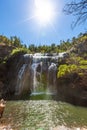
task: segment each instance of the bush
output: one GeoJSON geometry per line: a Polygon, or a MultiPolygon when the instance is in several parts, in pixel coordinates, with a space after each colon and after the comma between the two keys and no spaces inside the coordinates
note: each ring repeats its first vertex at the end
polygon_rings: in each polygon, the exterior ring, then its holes
{"type": "Polygon", "coordinates": [[[82,60],[78,63],[80,63],[80,65],[87,65],[87,60],[82,60]]]}
{"type": "Polygon", "coordinates": [[[57,78],[62,77],[63,77],[63,76],[78,70],[78,66],[74,64],[70,65],[69,65],[63,64],[65,65],[60,65],[59,68],[59,70],[57,74],[57,78]]]}
{"type": "Polygon", "coordinates": [[[13,49],[11,53],[11,57],[13,55],[15,55],[19,53],[29,53],[29,50],[26,48],[15,48],[17,49],[13,49]]]}

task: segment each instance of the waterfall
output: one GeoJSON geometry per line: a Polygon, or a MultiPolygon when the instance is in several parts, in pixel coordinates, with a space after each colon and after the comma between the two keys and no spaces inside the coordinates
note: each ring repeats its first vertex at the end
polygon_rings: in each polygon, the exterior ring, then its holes
{"type": "Polygon", "coordinates": [[[19,58],[19,63],[22,63],[18,65],[20,66],[18,66],[19,69],[17,77],[17,82],[15,88],[15,95],[20,95],[24,93],[26,92],[24,91],[29,91],[31,88],[31,77],[30,79],[31,72],[30,74],[31,70],[32,59],[32,55],[27,54],[23,55],[23,56],[20,60],[19,58]],[[21,59],[21,62],[20,61],[21,59]]]}
{"type": "Polygon", "coordinates": [[[22,83],[22,78],[25,71],[25,69],[27,65],[28,64],[23,64],[23,65],[20,69],[18,73],[17,85],[16,86],[15,95],[19,95],[22,89],[22,86],[21,88],[23,81],[22,83]]]}
{"type": "Polygon", "coordinates": [[[33,84],[32,82],[33,86],[31,87],[33,87],[32,90],[33,88],[33,93],[35,93],[39,91],[41,87],[42,83],[41,81],[42,77],[41,75],[42,73],[42,64],[40,56],[38,59],[38,57],[34,55],[33,60],[33,62],[31,66],[32,70],[33,75],[32,73],[33,76],[32,79],[33,77],[33,84]],[[38,69],[39,69],[39,70],[38,71],[38,69]]]}
{"type": "Polygon", "coordinates": [[[57,65],[56,67],[57,60],[59,56],[58,55],[54,56],[56,55],[50,56],[52,55],[47,56],[47,54],[41,55],[43,54],[37,53],[38,54],[34,54],[33,57],[32,69],[33,71],[33,94],[37,92],[38,93],[42,93],[46,92],[48,93],[51,89],[51,93],[53,89],[55,89],[54,85],[55,87],[56,85],[56,75],[57,65]],[[53,82],[51,85],[50,80],[50,78],[48,77],[52,77],[52,82],[53,82]],[[52,76],[50,72],[52,71],[52,76]],[[39,76],[39,81],[38,79],[39,76]],[[56,63],[53,63],[54,62],[56,63]]]}
{"type": "Polygon", "coordinates": [[[18,77],[21,81],[21,79],[25,70],[27,64],[23,64],[23,65],[19,71],[18,73],[18,77]]]}
{"type": "Polygon", "coordinates": [[[62,56],[66,53],[52,54],[52,55],[37,53],[35,54],[25,54],[24,57],[22,66],[20,68],[19,73],[18,71],[17,82],[15,91],[15,95],[19,95],[21,93],[26,90],[30,90],[29,89],[33,92],[31,93],[42,92],[47,92],[48,88],[50,90],[48,91],[55,93],[57,76],[57,72],[58,58],[60,57],[64,57],[62,56]]]}
{"type": "Polygon", "coordinates": [[[48,85],[50,89],[51,92],[56,93],[56,88],[57,74],[57,65],[55,63],[51,63],[51,64],[48,69],[48,81],[49,81],[48,85]]]}
{"type": "Polygon", "coordinates": [[[32,64],[33,76],[33,91],[36,91],[37,85],[38,87],[38,82],[36,76],[36,72],[37,74],[36,70],[38,65],[38,63],[34,63],[32,64]]]}

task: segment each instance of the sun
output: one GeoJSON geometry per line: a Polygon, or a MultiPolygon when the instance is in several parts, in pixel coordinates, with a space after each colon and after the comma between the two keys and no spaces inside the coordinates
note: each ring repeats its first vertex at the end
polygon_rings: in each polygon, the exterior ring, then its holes
{"type": "Polygon", "coordinates": [[[35,0],[35,13],[36,19],[40,25],[41,23],[42,25],[47,24],[51,21],[52,21],[54,12],[53,9],[52,3],[48,0],[35,0]]]}

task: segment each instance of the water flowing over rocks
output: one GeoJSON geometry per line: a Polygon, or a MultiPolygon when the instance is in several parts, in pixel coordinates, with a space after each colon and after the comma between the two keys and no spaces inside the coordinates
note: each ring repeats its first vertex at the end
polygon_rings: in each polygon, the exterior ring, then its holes
{"type": "MultiPolygon", "coordinates": [[[[31,92],[37,92],[35,91],[43,92],[43,90],[49,89],[52,93],[54,89],[55,92],[57,90],[55,90],[57,75],[57,71],[58,57],[59,57],[58,55],[54,56],[55,55],[51,56],[53,55],[49,56],[46,56],[48,55],[46,54],[37,53],[33,55],[28,54],[30,55],[26,54],[28,55],[24,55],[25,59],[27,57],[31,57],[31,62],[32,60],[31,64],[29,63],[27,64],[29,69],[30,70],[26,72],[29,73],[31,76],[30,80],[31,82],[30,86],[31,90],[31,92]]],[[[21,70],[23,70],[22,73],[23,74],[24,69],[21,70]]],[[[25,69],[25,64],[24,67],[25,69]]]]}
{"type": "Polygon", "coordinates": [[[57,80],[57,67],[55,63],[51,63],[51,64],[48,69],[48,73],[49,85],[48,83],[50,90],[51,88],[52,93],[53,92],[55,91],[56,94],[56,88],[57,80]],[[54,88],[55,88],[55,89],[54,89],[54,88]]]}
{"type": "MultiPolygon", "coordinates": [[[[2,95],[7,98],[12,99],[14,98],[21,99],[25,94],[27,98],[27,94],[28,95],[34,91],[40,91],[40,92],[44,91],[42,90],[47,91],[47,88],[50,92],[54,93],[56,92],[56,88],[57,74],[58,58],[63,56],[63,54],[55,54],[51,55],[38,53],[34,54],[26,54],[18,53],[17,55],[13,55],[13,56],[9,58],[5,66],[6,71],[6,75],[5,84],[3,88],[4,92],[2,95]]],[[[0,82],[2,85],[3,83],[4,82],[0,82]]]]}
{"type": "Polygon", "coordinates": [[[11,97],[13,94],[13,98],[15,94],[15,97],[21,98],[21,95],[27,94],[28,91],[30,94],[30,87],[29,85],[31,84],[30,75],[29,70],[30,72],[29,68],[30,70],[29,66],[31,63],[31,57],[27,57],[26,55],[26,57],[22,54],[15,56],[8,60],[7,65],[9,70],[8,73],[8,79],[9,83],[8,81],[9,91],[11,91],[7,93],[10,93],[11,97]]]}
{"type": "Polygon", "coordinates": [[[38,94],[42,94],[46,93],[49,94],[49,93],[53,95],[53,99],[60,100],[72,103],[72,104],[86,106],[87,102],[87,86],[86,79],[87,75],[85,71],[85,75],[83,77],[79,77],[77,74],[69,75],[68,77],[58,78],[57,77],[58,68],[60,64],[65,63],[66,57],[67,59],[68,54],[64,52],[65,53],[53,54],[43,54],[39,53],[33,54],[29,54],[19,53],[10,57],[8,59],[6,64],[2,63],[0,65],[0,98],[5,97],[3,98],[10,99],[21,99],[28,98],[29,100],[29,95],[38,94]],[[60,62],[59,58],[62,58],[61,62],[60,62]],[[75,83],[74,81],[75,79],[75,83]]]}

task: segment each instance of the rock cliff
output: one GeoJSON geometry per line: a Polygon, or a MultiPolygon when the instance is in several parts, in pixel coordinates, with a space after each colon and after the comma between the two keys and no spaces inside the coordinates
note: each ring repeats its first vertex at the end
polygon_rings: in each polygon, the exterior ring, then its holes
{"type": "MultiPolygon", "coordinates": [[[[65,53],[64,57],[55,59],[55,55],[53,59],[48,56],[45,60],[42,55],[42,57],[37,58],[37,63],[36,65],[35,56],[33,58],[29,55],[23,55],[26,53],[22,52],[17,53],[14,55],[10,55],[12,51],[15,47],[4,44],[5,43],[0,44],[0,98],[13,99],[23,99],[27,97],[27,93],[28,95],[31,93],[33,84],[32,83],[33,81],[32,76],[36,75],[37,84],[41,79],[45,87],[48,83],[50,89],[52,91],[56,90],[57,94],[55,97],[56,100],[60,100],[65,101],[71,103],[75,105],[87,106],[87,40],[84,40],[77,44],[72,47],[68,52],[68,54],[65,53]],[[65,73],[65,75],[63,71],[63,76],[58,77],[56,74],[59,72],[59,67],[64,64],[66,65],[68,69],[67,70],[65,73]],[[72,66],[73,63],[75,68],[76,67],[77,69],[73,71],[72,72],[73,68],[70,68],[70,64],[72,66]],[[34,73],[34,72],[32,74],[32,70],[37,72],[34,73]],[[32,67],[36,67],[36,70],[34,68],[32,67]],[[55,86],[55,89],[52,87],[55,86]],[[53,61],[56,60],[56,62],[53,61]],[[39,61],[42,60],[41,62],[39,61]],[[49,60],[49,64],[48,62],[49,60]]],[[[34,85],[36,83],[35,81],[34,85]]]]}
{"type": "MultiPolygon", "coordinates": [[[[15,95],[16,91],[16,88],[18,80],[18,75],[19,71],[25,62],[24,59],[23,55],[25,54],[21,52],[15,55],[11,56],[10,54],[14,48],[15,47],[4,45],[6,44],[0,44],[0,55],[1,59],[0,62],[1,60],[0,67],[0,98],[13,99],[19,98],[23,96],[24,95],[23,92],[27,93],[26,92],[28,89],[30,93],[29,85],[26,84],[30,83],[28,81],[29,76],[25,71],[25,77],[24,77],[25,79],[22,78],[22,79],[24,83],[22,85],[22,89],[20,93],[21,94],[15,95]],[[25,91],[23,91],[24,89],[25,87],[25,91]]],[[[28,69],[28,67],[25,68],[28,69]]]]}
{"type": "Polygon", "coordinates": [[[81,42],[72,47],[71,50],[68,51],[68,57],[66,57],[60,60],[59,62],[59,66],[64,65],[68,67],[66,68],[64,68],[60,71],[65,71],[65,72],[61,72],[61,76],[62,74],[63,73],[63,76],[58,77],[57,80],[57,100],[60,100],[65,101],[71,103],[75,105],[87,106],[87,40],[85,40],[81,42]],[[70,68],[70,66],[72,66],[73,64],[75,68],[76,67],[75,71],[74,68],[70,68]]]}

